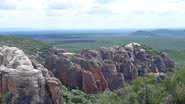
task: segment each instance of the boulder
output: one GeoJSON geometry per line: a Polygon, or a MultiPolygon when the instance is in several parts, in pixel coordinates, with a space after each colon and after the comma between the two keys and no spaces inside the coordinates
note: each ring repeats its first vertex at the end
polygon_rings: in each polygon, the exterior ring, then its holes
{"type": "Polygon", "coordinates": [[[134,43],[130,43],[126,45],[125,44],[125,48],[134,49],[136,47],[140,47],[142,46],[138,43],[132,42],[134,43]]]}
{"type": "Polygon", "coordinates": [[[103,60],[112,60],[114,56],[114,53],[116,49],[114,48],[107,48],[103,47],[99,49],[101,56],[103,60]]]}
{"type": "Polygon", "coordinates": [[[118,48],[114,54],[114,55],[113,61],[120,63],[124,62],[125,61],[131,60],[131,59],[128,53],[125,49],[124,47],[119,47],[121,48],[118,48]]]}
{"type": "Polygon", "coordinates": [[[87,59],[94,59],[95,61],[95,59],[101,62],[102,62],[102,58],[100,54],[97,50],[87,49],[85,49],[81,51],[81,56],[87,59]]]}
{"type": "Polygon", "coordinates": [[[155,57],[154,55],[153,63],[159,71],[160,72],[167,72],[167,68],[161,56],[160,55],[156,55],[155,57]]]}
{"type": "Polygon", "coordinates": [[[134,54],[137,60],[144,61],[146,61],[147,60],[145,50],[141,48],[137,49],[135,49],[134,52],[134,54]]]}
{"type": "Polygon", "coordinates": [[[86,59],[81,57],[77,57],[75,56],[72,60],[72,62],[77,64],[81,66],[82,69],[88,69],[89,68],[88,64],[88,60],[86,60],[86,59]]]}
{"type": "Polygon", "coordinates": [[[57,71],[56,70],[56,64],[59,59],[59,57],[55,54],[51,54],[48,58],[45,64],[45,67],[49,69],[53,69],[53,72],[57,71]]]}
{"type": "Polygon", "coordinates": [[[163,52],[162,54],[161,52],[161,56],[164,61],[165,64],[167,68],[173,68],[175,66],[175,62],[170,58],[168,54],[163,52]]]}

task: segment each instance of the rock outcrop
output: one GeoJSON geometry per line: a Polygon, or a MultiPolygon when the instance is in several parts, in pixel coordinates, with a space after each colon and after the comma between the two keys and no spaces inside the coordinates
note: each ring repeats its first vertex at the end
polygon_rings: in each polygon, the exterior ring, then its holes
{"type": "Polygon", "coordinates": [[[102,71],[105,78],[108,83],[108,88],[111,90],[117,89],[124,86],[124,78],[123,74],[118,72],[115,65],[114,65],[112,61],[105,61],[101,68],[102,71]]]}
{"type": "Polygon", "coordinates": [[[24,53],[23,51],[15,47],[11,47],[3,46],[4,47],[0,47],[0,99],[0,103],[13,104],[59,104],[60,102],[60,98],[62,93],[60,89],[60,85],[61,85],[60,81],[52,76],[49,71],[40,64],[35,63],[31,61],[30,60],[24,53]]]}
{"type": "Polygon", "coordinates": [[[156,75],[161,75],[158,73],[164,73],[172,70],[174,66],[174,62],[167,54],[163,53],[156,52],[149,49],[144,48],[140,44],[136,43],[132,43],[124,46],[115,46],[107,48],[103,47],[97,50],[87,49],[85,49],[78,53],[71,55],[67,56],[62,55],[57,49],[53,49],[49,52],[49,56],[46,65],[47,68],[54,72],[55,75],[60,79],[62,83],[69,86],[73,88],[78,88],[82,90],[87,93],[95,93],[107,90],[114,90],[118,89],[122,87],[127,83],[128,83],[139,76],[143,76],[146,73],[156,73],[156,75]]]}

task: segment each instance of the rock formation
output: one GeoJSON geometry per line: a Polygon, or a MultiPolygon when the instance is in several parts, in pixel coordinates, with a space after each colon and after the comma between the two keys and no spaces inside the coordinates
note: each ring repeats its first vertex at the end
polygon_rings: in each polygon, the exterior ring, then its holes
{"type": "Polygon", "coordinates": [[[49,56],[46,63],[46,67],[52,71],[53,71],[57,78],[59,78],[63,84],[67,85],[73,88],[78,88],[82,90],[87,93],[95,93],[100,92],[106,90],[114,90],[118,89],[122,87],[127,83],[128,83],[139,76],[143,76],[146,73],[158,73],[158,74],[155,75],[160,75],[159,73],[163,73],[164,73],[168,71],[172,71],[172,70],[174,66],[174,62],[167,54],[163,53],[156,52],[149,49],[144,48],[140,44],[136,43],[132,43],[124,46],[115,46],[107,48],[103,47],[97,50],[87,49],[85,49],[78,53],[71,55],[69,53],[69,56],[61,54],[57,49],[50,49],[53,51],[50,51],[48,56],[49,56]]]}
{"type": "Polygon", "coordinates": [[[59,104],[61,95],[60,85],[61,85],[60,81],[52,76],[49,71],[40,64],[38,64],[31,62],[29,58],[25,55],[23,51],[15,47],[11,47],[3,46],[4,47],[0,47],[0,103],[13,104],[59,104]]]}

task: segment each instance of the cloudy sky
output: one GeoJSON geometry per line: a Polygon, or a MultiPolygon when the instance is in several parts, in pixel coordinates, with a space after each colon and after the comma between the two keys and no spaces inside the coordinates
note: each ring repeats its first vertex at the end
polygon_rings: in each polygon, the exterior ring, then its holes
{"type": "Polygon", "coordinates": [[[0,28],[20,28],[51,29],[95,29],[116,28],[180,28],[185,28],[185,0],[0,0],[0,28]]]}

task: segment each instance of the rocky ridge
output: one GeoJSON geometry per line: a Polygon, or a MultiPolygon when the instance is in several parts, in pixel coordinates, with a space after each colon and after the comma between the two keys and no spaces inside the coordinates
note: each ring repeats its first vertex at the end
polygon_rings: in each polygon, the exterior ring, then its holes
{"type": "Polygon", "coordinates": [[[87,93],[96,93],[101,92],[106,90],[110,90],[112,91],[123,87],[127,83],[128,83],[139,76],[142,76],[147,73],[153,73],[156,77],[160,77],[164,73],[169,71],[173,71],[173,68],[175,64],[173,60],[165,53],[161,53],[152,51],[145,48],[137,43],[132,43],[122,46],[115,46],[107,48],[103,47],[97,50],[85,49],[78,53],[70,54],[64,54],[64,52],[60,51],[62,49],[50,49],[48,57],[45,65],[48,69],[54,73],[57,78],[59,78],[62,83],[73,88],[78,88],[83,91],[87,93]]]}

